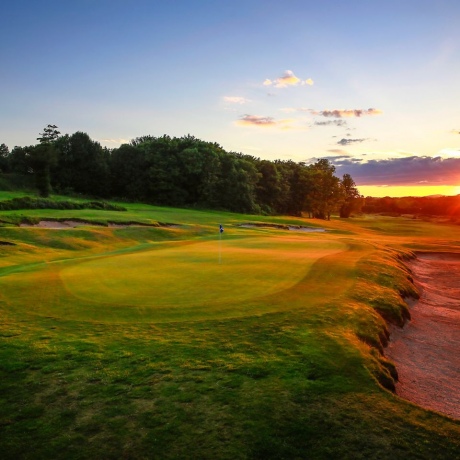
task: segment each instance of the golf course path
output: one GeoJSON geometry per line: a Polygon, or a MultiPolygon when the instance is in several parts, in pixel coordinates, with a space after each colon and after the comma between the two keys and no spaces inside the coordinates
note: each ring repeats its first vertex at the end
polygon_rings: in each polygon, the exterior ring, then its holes
{"type": "Polygon", "coordinates": [[[391,332],[391,339],[386,353],[389,358],[395,362],[399,375],[399,382],[396,387],[397,395],[423,407],[443,413],[454,418],[460,419],[460,254],[436,253],[420,253],[415,260],[408,264],[413,273],[415,282],[421,294],[420,298],[411,308],[412,319],[403,329],[393,328],[391,332]]]}

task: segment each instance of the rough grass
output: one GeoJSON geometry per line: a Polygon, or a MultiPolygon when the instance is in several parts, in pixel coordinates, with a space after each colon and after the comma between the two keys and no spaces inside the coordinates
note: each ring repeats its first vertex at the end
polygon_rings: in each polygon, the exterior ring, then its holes
{"type": "MultiPolygon", "coordinates": [[[[406,308],[400,297],[414,292],[401,258],[410,256],[410,249],[432,246],[459,250],[455,226],[423,223],[416,238],[403,219],[386,218],[325,221],[328,232],[319,235],[263,228],[243,229],[236,225],[250,220],[311,226],[312,221],[279,217],[274,219],[133,205],[127,205],[130,220],[179,222],[180,229],[86,227],[82,229],[57,230],[0,227],[0,240],[15,242],[15,246],[0,246],[0,447],[4,459],[121,459],[157,458],[174,459],[293,459],[451,459],[460,457],[460,423],[403,401],[388,390],[394,383],[394,368],[382,354],[388,332],[383,316],[395,323],[404,320],[406,308]],[[222,264],[218,264],[218,222],[226,225],[222,250],[222,264]]],[[[107,218],[96,211],[55,211],[61,217],[107,218]]],[[[29,210],[24,214],[45,217],[29,210]]]]}

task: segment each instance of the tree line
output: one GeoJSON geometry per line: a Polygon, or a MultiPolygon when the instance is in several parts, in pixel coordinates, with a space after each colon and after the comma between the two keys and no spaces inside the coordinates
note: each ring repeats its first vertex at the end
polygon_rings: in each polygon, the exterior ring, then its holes
{"type": "Polygon", "coordinates": [[[235,152],[227,152],[218,143],[206,142],[189,135],[178,138],[167,136],[142,136],[113,149],[106,148],[83,132],[61,135],[56,125],[48,125],[40,135],[38,144],[24,147],[15,147],[10,151],[4,143],[0,147],[0,172],[33,175],[39,195],[47,198],[52,191],[63,194],[78,194],[94,197],[146,202],[157,205],[218,209],[246,213],[282,214],[299,215],[306,213],[315,218],[329,219],[332,213],[338,211],[342,217],[349,217],[351,213],[359,210],[363,201],[350,175],[345,174],[342,179],[335,176],[335,167],[326,159],[321,159],[312,164],[278,160],[270,161],[235,152]]]}
{"type": "Polygon", "coordinates": [[[383,213],[393,215],[399,215],[406,214],[431,216],[441,216],[460,217],[460,195],[455,196],[437,196],[415,197],[386,197],[380,198],[366,197],[362,209],[366,213],[383,213]]]}

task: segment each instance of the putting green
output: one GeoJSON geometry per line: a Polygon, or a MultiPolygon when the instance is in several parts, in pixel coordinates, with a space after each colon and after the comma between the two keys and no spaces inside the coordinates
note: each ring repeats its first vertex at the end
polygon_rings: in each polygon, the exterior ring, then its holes
{"type": "Polygon", "coordinates": [[[10,282],[14,280],[16,286],[14,295],[18,305],[28,305],[29,311],[66,318],[109,321],[135,321],[144,320],[159,321],[193,319],[207,317],[240,316],[277,308],[258,304],[256,300],[290,288],[306,277],[312,265],[321,258],[346,251],[347,245],[338,241],[272,236],[246,238],[223,241],[209,241],[173,246],[169,245],[161,249],[119,254],[52,264],[40,271],[10,275],[10,282]]]}

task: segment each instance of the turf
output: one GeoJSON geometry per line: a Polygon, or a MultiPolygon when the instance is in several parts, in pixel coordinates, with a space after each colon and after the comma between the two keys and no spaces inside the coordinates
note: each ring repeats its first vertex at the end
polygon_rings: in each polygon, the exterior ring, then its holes
{"type": "MultiPolygon", "coordinates": [[[[381,354],[388,329],[383,317],[395,323],[405,320],[401,293],[414,292],[401,259],[410,255],[412,249],[436,248],[459,251],[458,225],[379,217],[324,222],[284,217],[266,217],[152,207],[147,205],[127,204],[126,222],[175,222],[179,228],[140,227],[112,228],[99,226],[62,230],[1,226],[0,239],[15,245],[0,245],[0,449],[4,459],[81,459],[104,458],[295,459],[451,459],[460,457],[460,423],[402,400],[390,392],[392,367],[381,354]],[[268,227],[242,228],[240,224],[249,222],[323,226],[328,230],[320,234],[287,231],[268,227]],[[219,243],[218,224],[226,225],[219,243]]],[[[22,217],[112,220],[111,211],[29,211],[22,211],[22,217]]],[[[13,213],[0,212],[0,219],[12,221],[13,213]]]]}

